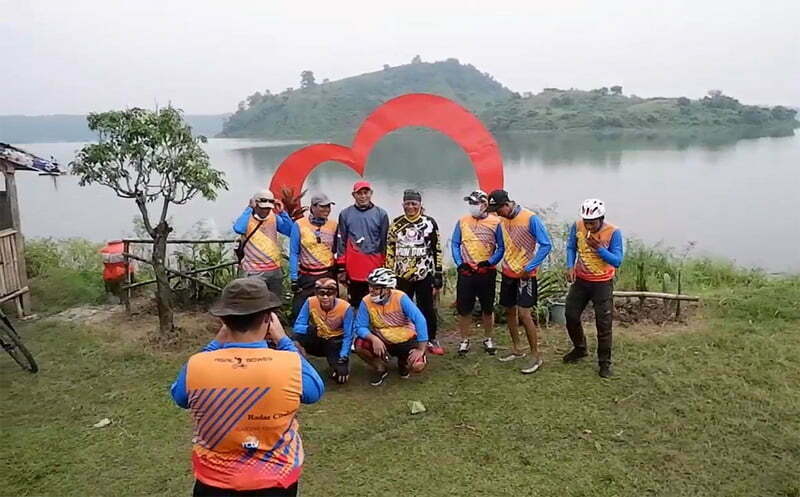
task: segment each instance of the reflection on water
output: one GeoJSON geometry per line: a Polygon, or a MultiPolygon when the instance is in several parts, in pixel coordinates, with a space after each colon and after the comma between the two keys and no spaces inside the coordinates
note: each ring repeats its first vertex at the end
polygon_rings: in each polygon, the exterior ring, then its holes
{"type": "MultiPolygon", "coordinates": [[[[796,187],[800,184],[800,139],[790,130],[758,130],[744,128],[729,130],[698,130],[665,134],[562,133],[514,134],[497,136],[504,158],[506,187],[513,197],[530,206],[557,205],[563,220],[573,219],[577,204],[585,197],[601,197],[609,204],[609,217],[628,234],[678,247],[697,241],[699,249],[777,271],[800,270],[800,232],[783,228],[787,213],[792,213],[796,187]],[[763,138],[742,140],[756,135],[763,138]]],[[[388,136],[378,143],[369,158],[365,177],[375,184],[375,200],[393,215],[399,215],[402,189],[413,187],[421,189],[428,213],[436,217],[447,236],[465,209],[460,197],[476,187],[475,176],[465,153],[445,136],[426,130],[406,130],[388,136]]],[[[135,207],[101,187],[80,188],[73,177],[59,178],[57,190],[45,179],[20,172],[19,183],[24,230],[28,236],[83,236],[98,240],[130,233],[135,207]],[[52,215],[54,203],[59,215],[52,215]]],[[[231,188],[212,203],[197,199],[172,211],[177,233],[183,233],[199,220],[207,220],[223,235],[254,191],[265,186],[279,162],[304,143],[238,140],[210,140],[206,147],[214,166],[225,171],[231,188]]],[[[305,187],[312,191],[324,190],[341,207],[350,203],[349,189],[357,175],[341,164],[325,163],[312,173],[305,187]]],[[[68,162],[81,143],[24,145],[31,152],[68,162]]],[[[351,138],[344,136],[334,142],[348,144],[351,138]]]]}

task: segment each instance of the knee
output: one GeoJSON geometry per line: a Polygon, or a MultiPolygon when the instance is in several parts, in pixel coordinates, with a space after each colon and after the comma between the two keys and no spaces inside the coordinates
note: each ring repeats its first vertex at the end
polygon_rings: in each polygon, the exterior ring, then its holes
{"type": "Polygon", "coordinates": [[[579,309],[573,307],[567,306],[565,310],[565,318],[568,323],[579,323],[581,319],[581,313],[579,309]]]}

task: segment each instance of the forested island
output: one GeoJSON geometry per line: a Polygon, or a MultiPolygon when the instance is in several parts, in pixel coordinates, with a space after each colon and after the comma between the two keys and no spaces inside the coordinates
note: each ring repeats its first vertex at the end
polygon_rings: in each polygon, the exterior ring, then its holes
{"type": "Polygon", "coordinates": [[[538,93],[512,91],[486,73],[469,64],[461,64],[456,58],[426,64],[418,56],[409,64],[393,67],[387,65],[381,70],[335,81],[318,81],[312,71],[302,71],[300,88],[288,88],[279,94],[257,91],[239,103],[238,108],[226,121],[220,137],[295,138],[324,138],[353,132],[370,111],[387,100],[406,93],[420,92],[437,94],[454,100],[476,113],[492,132],[624,129],[641,130],[701,127],[728,127],[749,126],[778,127],[790,130],[800,125],[795,119],[797,111],[785,106],[768,107],[744,104],[718,90],[709,90],[708,95],[700,99],[664,97],[645,98],[625,94],[622,85],[611,85],[589,90],[546,88],[538,93]]]}

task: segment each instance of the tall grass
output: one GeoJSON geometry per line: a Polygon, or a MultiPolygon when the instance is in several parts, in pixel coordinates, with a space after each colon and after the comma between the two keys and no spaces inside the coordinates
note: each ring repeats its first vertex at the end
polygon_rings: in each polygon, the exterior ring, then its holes
{"type": "Polygon", "coordinates": [[[48,238],[26,239],[25,257],[32,297],[33,307],[36,312],[56,312],[77,305],[101,303],[105,292],[102,276],[102,261],[99,251],[102,245],[78,238],[60,239],[48,238]]]}

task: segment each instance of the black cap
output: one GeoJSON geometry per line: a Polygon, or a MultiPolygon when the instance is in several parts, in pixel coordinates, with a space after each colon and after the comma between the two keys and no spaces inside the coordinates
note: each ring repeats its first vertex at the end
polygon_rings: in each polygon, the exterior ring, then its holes
{"type": "Polygon", "coordinates": [[[511,201],[506,190],[499,189],[491,192],[488,197],[488,206],[487,210],[490,212],[495,212],[504,205],[511,201]]]}
{"type": "Polygon", "coordinates": [[[422,198],[421,194],[418,190],[412,189],[408,189],[403,192],[403,201],[408,201],[408,200],[421,202],[422,198]]]}

